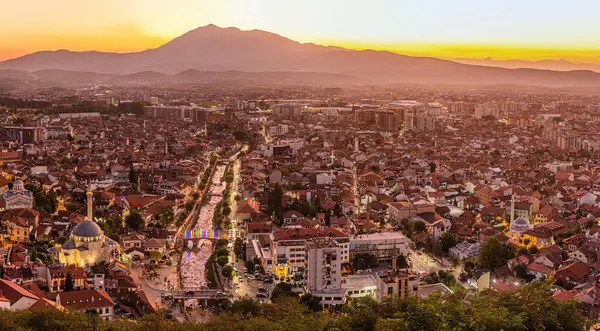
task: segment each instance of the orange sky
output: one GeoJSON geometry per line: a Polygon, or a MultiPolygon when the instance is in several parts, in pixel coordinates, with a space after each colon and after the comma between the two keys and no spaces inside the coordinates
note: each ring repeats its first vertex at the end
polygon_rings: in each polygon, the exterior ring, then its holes
{"type": "Polygon", "coordinates": [[[600,1],[578,0],[514,0],[492,1],[468,0],[370,0],[367,7],[363,0],[305,0],[301,1],[261,0],[87,0],[29,0],[25,1],[6,1],[1,6],[4,14],[0,36],[0,60],[13,58],[37,51],[63,49],[127,52],[156,47],[194,28],[212,23],[223,27],[235,26],[245,30],[258,29],[270,31],[298,41],[360,49],[385,49],[405,54],[449,58],[464,58],[527,59],[532,60],[565,58],[577,62],[600,62],[600,21],[596,18],[600,10],[600,1]]]}

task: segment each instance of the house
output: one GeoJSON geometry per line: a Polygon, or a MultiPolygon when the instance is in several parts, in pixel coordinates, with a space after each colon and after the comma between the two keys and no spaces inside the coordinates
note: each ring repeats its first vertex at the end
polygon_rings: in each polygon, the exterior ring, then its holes
{"type": "Polygon", "coordinates": [[[7,226],[9,237],[12,242],[30,242],[30,235],[33,229],[27,222],[24,218],[20,217],[15,217],[17,218],[12,218],[8,220],[8,226],[7,226]]]}
{"type": "Polygon", "coordinates": [[[251,241],[258,238],[260,236],[271,233],[273,229],[272,225],[267,223],[268,222],[247,222],[246,225],[246,237],[248,241],[251,241]]]}
{"type": "Polygon", "coordinates": [[[108,294],[108,293],[102,290],[97,290],[88,290],[65,292],[59,293],[56,298],[56,303],[70,310],[83,313],[95,310],[102,319],[107,320],[112,320],[114,317],[114,303],[108,294]]]}
{"type": "Polygon", "coordinates": [[[451,221],[445,218],[442,218],[432,223],[430,227],[431,229],[431,234],[433,238],[433,239],[438,240],[442,237],[443,234],[450,231],[452,225],[451,221]]]}
{"type": "Polygon", "coordinates": [[[586,264],[591,264],[596,262],[596,252],[593,251],[583,247],[572,251],[569,255],[569,256],[582,262],[586,264]]]}
{"type": "Polygon", "coordinates": [[[144,236],[142,234],[136,233],[131,233],[121,237],[119,241],[121,246],[124,250],[127,250],[132,247],[141,248],[144,240],[144,236]]]}
{"type": "Polygon", "coordinates": [[[408,219],[410,217],[417,216],[417,208],[412,204],[408,202],[404,201],[402,202],[393,202],[388,204],[388,219],[393,222],[399,222],[404,219],[408,219]]]}
{"type": "Polygon", "coordinates": [[[144,251],[149,255],[156,254],[156,252],[162,256],[165,254],[166,248],[165,241],[161,239],[153,238],[149,238],[144,244],[144,251]]]}
{"type": "Polygon", "coordinates": [[[83,269],[84,268],[73,266],[48,266],[47,271],[46,279],[49,292],[60,292],[65,290],[67,276],[70,274],[73,281],[74,289],[79,289],[84,288],[87,284],[87,277],[83,269]]]}
{"type": "Polygon", "coordinates": [[[533,275],[536,279],[541,280],[548,278],[548,276],[555,270],[543,264],[533,262],[526,266],[526,273],[530,275],[533,275]]]}
{"type": "Polygon", "coordinates": [[[6,301],[8,300],[9,304],[9,309],[13,311],[24,310],[28,309],[36,303],[39,299],[38,297],[29,291],[28,291],[19,285],[10,281],[4,279],[0,279],[0,307],[7,307],[6,301]]]}
{"type": "Polygon", "coordinates": [[[303,214],[298,211],[293,210],[289,210],[282,215],[283,221],[283,223],[287,225],[291,225],[295,224],[297,220],[305,218],[303,214]]]}
{"type": "Polygon", "coordinates": [[[582,283],[587,280],[591,273],[590,268],[584,263],[580,261],[576,261],[562,267],[556,271],[555,275],[555,279],[561,284],[565,285],[569,284],[574,285],[582,283]]]}
{"type": "Polygon", "coordinates": [[[236,217],[238,222],[242,222],[250,219],[254,216],[260,213],[259,208],[259,201],[252,199],[247,199],[239,203],[238,208],[236,213],[236,217]]]}

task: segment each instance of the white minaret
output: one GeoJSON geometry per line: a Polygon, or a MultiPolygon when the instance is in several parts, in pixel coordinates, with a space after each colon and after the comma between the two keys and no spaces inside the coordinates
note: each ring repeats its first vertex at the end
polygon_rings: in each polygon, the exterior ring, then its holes
{"type": "Polygon", "coordinates": [[[165,148],[164,152],[166,156],[168,153],[168,143],[166,139],[165,141],[165,148]]]}
{"type": "Polygon", "coordinates": [[[89,181],[88,184],[88,189],[86,193],[87,197],[87,220],[89,221],[93,221],[93,196],[91,184],[91,181],[89,181]]]}
{"type": "Polygon", "coordinates": [[[515,196],[513,192],[511,199],[511,207],[510,222],[511,225],[514,220],[514,216],[515,204],[515,196]]]}
{"type": "Polygon", "coordinates": [[[357,153],[359,152],[359,143],[358,138],[359,137],[355,136],[354,145],[354,152],[357,153]]]}

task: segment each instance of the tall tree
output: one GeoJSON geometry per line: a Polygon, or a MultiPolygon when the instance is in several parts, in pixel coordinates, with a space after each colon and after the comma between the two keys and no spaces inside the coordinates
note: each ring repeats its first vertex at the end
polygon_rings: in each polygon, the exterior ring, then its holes
{"type": "Polygon", "coordinates": [[[125,220],[125,223],[128,229],[142,230],[145,225],[145,224],[144,220],[137,210],[133,209],[127,216],[125,220]]]}
{"type": "Polygon", "coordinates": [[[481,247],[479,251],[479,263],[481,267],[490,269],[491,270],[504,265],[507,261],[515,256],[514,248],[509,244],[502,243],[495,238],[491,238],[484,243],[481,247]]]}
{"type": "Polygon", "coordinates": [[[74,289],[74,281],[71,273],[69,271],[66,276],[65,282],[65,286],[64,290],[67,292],[73,291],[74,289]]]}

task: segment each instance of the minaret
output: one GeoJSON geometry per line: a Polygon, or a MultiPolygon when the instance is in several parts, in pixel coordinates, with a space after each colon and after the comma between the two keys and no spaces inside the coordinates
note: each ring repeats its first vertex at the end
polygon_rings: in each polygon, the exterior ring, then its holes
{"type": "Polygon", "coordinates": [[[511,210],[510,219],[510,223],[511,225],[514,220],[514,216],[515,204],[515,196],[513,192],[511,200],[511,210]]]}
{"type": "Polygon", "coordinates": [[[93,196],[91,184],[91,181],[89,181],[88,184],[88,189],[86,193],[87,197],[87,220],[89,221],[93,221],[93,196]]]}
{"type": "Polygon", "coordinates": [[[359,137],[355,136],[354,145],[354,152],[357,153],[359,152],[359,143],[358,138],[359,137]]]}
{"type": "Polygon", "coordinates": [[[141,180],[139,174],[137,177],[137,189],[138,193],[141,193],[141,180]]]}
{"type": "Polygon", "coordinates": [[[165,139],[165,149],[164,151],[165,155],[168,155],[168,143],[165,139]]]}
{"type": "Polygon", "coordinates": [[[397,262],[398,254],[395,240],[394,243],[392,251],[392,271],[396,271],[397,269],[397,262]]]}

